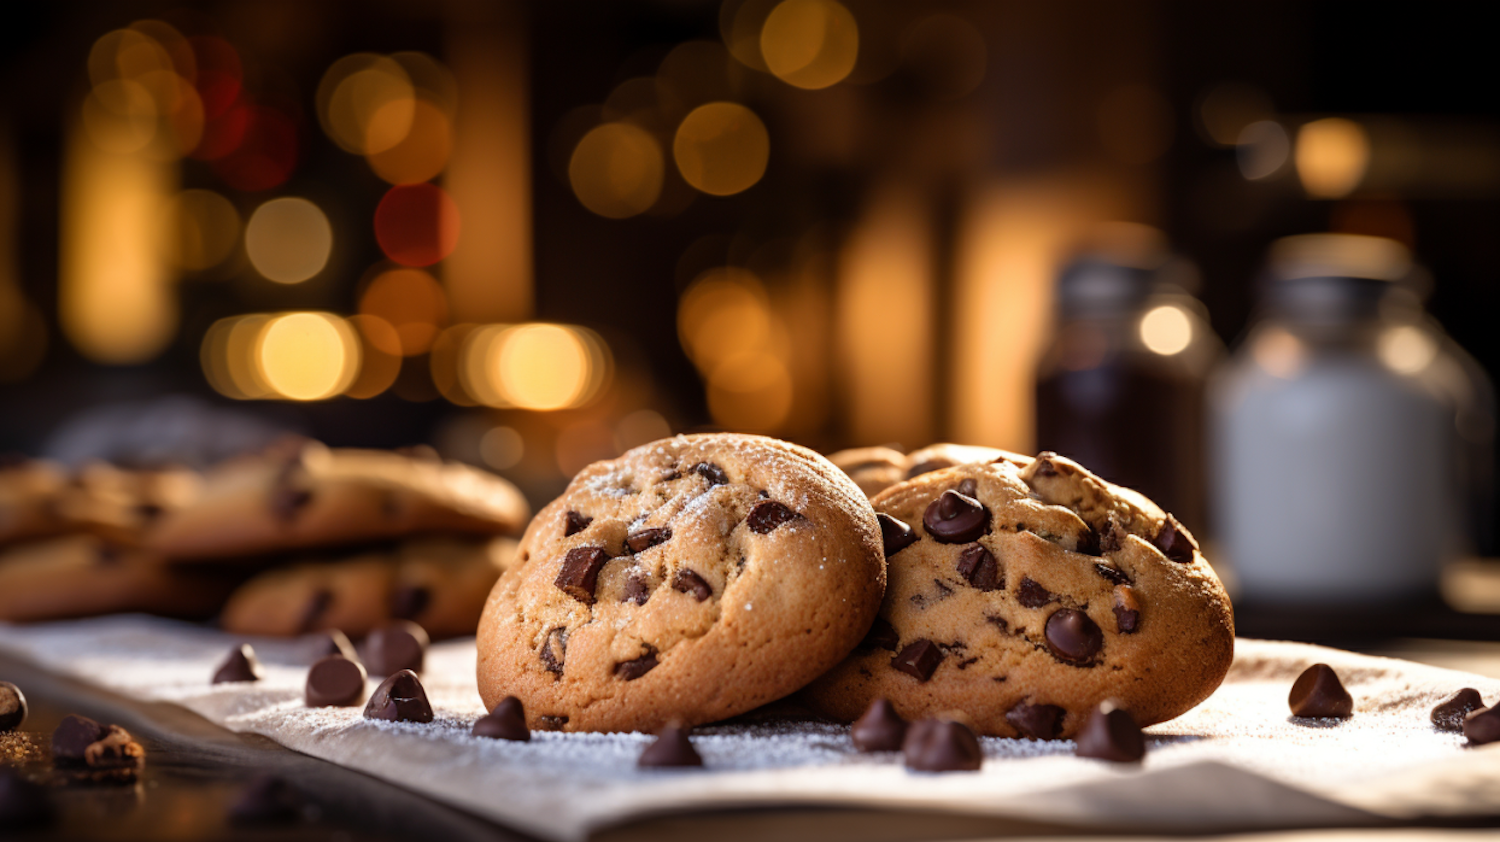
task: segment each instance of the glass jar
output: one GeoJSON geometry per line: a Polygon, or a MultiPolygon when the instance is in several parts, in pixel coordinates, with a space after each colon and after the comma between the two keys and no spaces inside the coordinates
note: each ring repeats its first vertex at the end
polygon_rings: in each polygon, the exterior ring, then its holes
{"type": "Polygon", "coordinates": [[[1442,565],[1466,548],[1466,508],[1476,489],[1487,484],[1491,434],[1494,398],[1486,377],[1423,311],[1424,276],[1402,244],[1378,238],[1349,235],[1304,235],[1275,242],[1262,285],[1259,317],[1234,356],[1211,384],[1215,520],[1222,552],[1231,564],[1240,598],[1257,605],[1413,603],[1435,597],[1442,565]]]}

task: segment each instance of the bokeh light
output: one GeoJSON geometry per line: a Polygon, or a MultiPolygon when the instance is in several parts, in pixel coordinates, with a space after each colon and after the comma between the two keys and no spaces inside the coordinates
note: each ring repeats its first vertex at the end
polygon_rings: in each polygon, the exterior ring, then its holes
{"type": "Polygon", "coordinates": [[[378,317],[393,328],[399,339],[398,353],[409,356],[428,352],[448,318],[447,300],[441,285],[428,273],[420,269],[400,268],[385,271],[375,277],[360,297],[359,311],[363,314],[378,317]]]}
{"type": "Polygon", "coordinates": [[[762,34],[766,18],[778,4],[778,0],[727,0],[720,7],[720,30],[723,41],[731,55],[742,64],[752,69],[769,72],[761,51],[762,34]]]}
{"type": "Polygon", "coordinates": [[[1180,353],[1189,347],[1193,338],[1193,329],[1191,319],[1178,306],[1162,305],[1149,310],[1140,320],[1139,331],[1141,340],[1146,347],[1153,352],[1164,356],[1170,356],[1180,353]]]}
{"type": "Polygon", "coordinates": [[[402,364],[401,341],[396,329],[382,318],[373,315],[359,314],[347,318],[348,323],[354,328],[360,346],[360,362],[358,374],[343,394],[349,397],[359,399],[372,398],[388,390],[395,382],[400,373],[402,364]]]}
{"type": "Polygon", "coordinates": [[[284,183],[292,174],[298,159],[298,140],[296,123],[286,113],[269,107],[240,105],[233,110],[232,121],[243,121],[243,129],[233,150],[213,161],[213,167],[216,174],[231,186],[244,191],[263,191],[284,183]]]}
{"type": "Polygon", "coordinates": [[[859,37],[856,20],[849,10],[835,0],[783,0],[768,15],[762,27],[760,42],[762,56],[769,71],[788,84],[805,89],[826,88],[846,78],[853,70],[858,57],[859,37]]]}
{"type": "Polygon", "coordinates": [[[903,35],[901,47],[902,60],[923,83],[931,96],[938,101],[956,100],[974,91],[985,79],[988,61],[988,50],[984,37],[974,25],[965,19],[949,14],[936,14],[920,20],[903,35]]]}
{"type": "Polygon", "coordinates": [[[233,204],[225,197],[209,190],[193,189],[181,192],[170,201],[167,211],[171,223],[168,230],[167,255],[169,260],[182,269],[200,271],[216,266],[228,258],[239,241],[241,218],[233,204]]]}
{"type": "Polygon", "coordinates": [[[326,134],[345,151],[361,155],[382,152],[399,144],[410,128],[415,110],[416,92],[410,76],[401,63],[389,57],[368,53],[358,53],[338,59],[323,75],[316,94],[317,114],[326,134]],[[377,126],[376,115],[382,115],[377,126]]]}
{"type": "Polygon", "coordinates": [[[445,191],[433,184],[396,185],[387,192],[376,208],[374,222],[376,239],[384,253],[392,260],[406,266],[427,266],[438,262],[451,253],[457,245],[460,227],[460,217],[457,205],[445,191]]]}
{"type": "Polygon", "coordinates": [[[612,358],[602,340],[591,331],[575,327],[552,324],[526,324],[517,326],[491,325],[475,330],[465,338],[460,373],[465,390],[477,401],[485,405],[547,411],[581,406],[589,402],[612,376],[612,358]]]}
{"type": "Polygon", "coordinates": [[[769,135],[763,122],[747,107],[733,102],[715,102],[700,106],[689,113],[677,130],[673,146],[674,159],[684,179],[695,188],[705,193],[722,196],[735,194],[751,187],[764,175],[769,158],[769,135]]]}
{"type": "Polygon", "coordinates": [[[1388,329],[1382,333],[1377,341],[1377,353],[1382,362],[1396,373],[1409,376],[1419,374],[1437,358],[1439,348],[1431,334],[1414,325],[1400,325],[1388,329]]]}
{"type": "Polygon", "coordinates": [[[568,166],[569,182],[580,202],[591,211],[606,218],[621,219],[640,214],[651,208],[661,193],[665,165],[662,151],[655,137],[640,127],[628,123],[614,122],[599,126],[588,132],[575,147],[568,166]]]}
{"type": "Polygon", "coordinates": [[[1241,173],[1247,180],[1263,180],[1280,173],[1289,160],[1291,152],[1291,141],[1286,131],[1278,122],[1266,120],[1251,123],[1242,130],[1237,140],[1237,162],[1241,173]]]}
{"type": "Polygon", "coordinates": [[[82,110],[83,125],[91,141],[102,151],[118,154],[129,154],[144,150],[156,137],[158,116],[154,102],[146,88],[133,80],[111,80],[95,86],[85,99],[82,110]]]}
{"type": "Polygon", "coordinates": [[[383,150],[369,153],[367,159],[372,169],[379,177],[392,184],[409,184],[427,181],[438,175],[446,167],[452,148],[450,118],[437,105],[420,98],[413,103],[389,101],[373,114],[369,131],[372,136],[389,134],[395,130],[388,123],[404,123],[407,132],[398,142],[383,150]]]}
{"type": "Polygon", "coordinates": [[[432,344],[428,358],[431,381],[440,395],[449,402],[459,406],[477,406],[480,402],[469,391],[464,367],[467,359],[465,355],[467,339],[481,326],[470,323],[462,323],[442,330],[432,344]]]}
{"type": "Polygon", "coordinates": [[[659,413],[650,409],[640,409],[625,415],[615,424],[615,442],[618,451],[623,452],[632,448],[672,436],[670,423],[659,413]]]}
{"type": "Polygon", "coordinates": [[[332,248],[332,230],[326,215],[313,202],[300,198],[286,197],[271,200],[261,205],[252,214],[245,230],[245,246],[250,262],[266,279],[285,284],[299,283],[316,275],[326,267],[332,248]]]}
{"type": "Polygon", "coordinates": [[[772,317],[766,292],[758,277],[749,271],[738,267],[724,267],[708,270],[698,277],[683,295],[678,311],[678,333],[684,349],[701,371],[708,372],[730,357],[767,346],[772,332],[772,317]]]}
{"type": "Polygon", "coordinates": [[[714,368],[708,379],[708,407],[715,421],[727,428],[751,432],[773,432],[784,422],[790,413],[793,399],[793,381],[784,363],[774,355],[762,353],[735,356],[714,368]]]}
{"type": "Polygon", "coordinates": [[[742,66],[736,63],[720,43],[693,39],[677,45],[664,57],[658,67],[655,82],[662,90],[661,99],[672,101],[686,110],[709,102],[731,99],[740,93],[745,72],[742,66]]]}
{"type": "Polygon", "coordinates": [[[242,91],[243,67],[237,51],[227,40],[216,36],[198,35],[188,39],[197,67],[195,86],[201,99],[206,119],[211,121],[222,117],[239,98],[242,91]]]}
{"type": "Polygon", "coordinates": [[[1340,198],[1354,191],[1363,178],[1369,164],[1370,144],[1368,135],[1363,127],[1348,119],[1334,117],[1313,121],[1303,125],[1297,133],[1295,155],[1296,170],[1306,192],[1313,198],[1340,198]]]}
{"type": "Polygon", "coordinates": [[[236,400],[258,399],[271,395],[271,389],[260,376],[255,354],[262,330],[272,319],[266,314],[247,314],[218,320],[207,331],[200,348],[200,363],[209,385],[221,394],[236,400]]]}
{"type": "Polygon", "coordinates": [[[306,312],[285,314],[274,318],[261,330],[255,356],[262,380],[282,397],[300,401],[321,400],[337,395],[351,384],[359,369],[360,343],[350,326],[341,319],[331,314],[306,312]]]}
{"type": "Polygon", "coordinates": [[[105,34],[94,42],[87,60],[91,89],[83,101],[82,118],[85,129],[100,149],[118,154],[143,154],[161,161],[176,160],[198,146],[204,130],[205,108],[193,81],[198,73],[198,61],[188,41],[173,27],[161,21],[145,20],[105,34]]]}
{"type": "Polygon", "coordinates": [[[513,428],[501,425],[493,427],[482,435],[479,445],[481,457],[487,466],[496,470],[506,470],[518,464],[525,455],[525,446],[523,436],[513,428]]]}
{"type": "Polygon", "coordinates": [[[1213,87],[1201,99],[1198,106],[1198,125],[1205,139],[1218,147],[1233,147],[1237,145],[1245,128],[1254,123],[1271,119],[1274,115],[1274,108],[1271,100],[1264,90],[1249,84],[1238,82],[1224,82],[1213,87]]]}

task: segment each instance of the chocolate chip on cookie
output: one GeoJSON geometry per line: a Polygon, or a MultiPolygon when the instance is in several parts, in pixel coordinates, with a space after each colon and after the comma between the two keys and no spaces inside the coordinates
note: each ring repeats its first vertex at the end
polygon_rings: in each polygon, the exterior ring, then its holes
{"type": "Polygon", "coordinates": [[[592,523],[593,518],[584,515],[579,512],[570,510],[566,514],[564,536],[567,537],[583,531],[592,523]]]}
{"type": "Polygon", "coordinates": [[[746,519],[747,526],[754,532],[758,534],[768,534],[780,526],[798,519],[797,513],[780,503],[773,500],[761,500],[751,509],[746,519]]]}
{"type": "Polygon", "coordinates": [[[908,644],[891,660],[891,666],[924,682],[930,679],[932,675],[944,658],[941,648],[931,641],[923,639],[908,644]]]}
{"type": "Polygon", "coordinates": [[[707,600],[712,596],[712,588],[702,576],[690,569],[680,569],[673,580],[672,585],[674,590],[691,595],[700,602],[707,600]]]}
{"type": "Polygon", "coordinates": [[[1095,657],[1103,646],[1103,635],[1101,629],[1084,612],[1068,608],[1056,610],[1047,620],[1045,626],[1046,641],[1053,654],[1062,660],[1073,663],[1086,663],[1095,657]]]}
{"type": "Polygon", "coordinates": [[[947,490],[923,512],[923,522],[929,534],[940,543],[959,544],[972,542],[990,530],[990,512],[978,501],[955,490],[947,490]]]}
{"type": "Polygon", "coordinates": [[[905,523],[883,513],[878,513],[877,518],[881,528],[884,551],[885,556],[889,558],[909,546],[916,543],[920,538],[912,528],[905,523]]]}
{"type": "Polygon", "coordinates": [[[972,586],[982,591],[992,591],[1004,588],[1005,584],[1003,575],[993,554],[983,546],[978,544],[965,548],[958,558],[957,572],[972,586]]]}
{"type": "Polygon", "coordinates": [[[666,542],[671,539],[671,530],[667,528],[643,528],[627,536],[626,544],[632,553],[640,553],[666,542]]]}
{"type": "Polygon", "coordinates": [[[590,605],[594,603],[599,572],[608,561],[610,557],[604,549],[597,547],[577,547],[567,552],[554,585],[579,602],[590,605]]]}

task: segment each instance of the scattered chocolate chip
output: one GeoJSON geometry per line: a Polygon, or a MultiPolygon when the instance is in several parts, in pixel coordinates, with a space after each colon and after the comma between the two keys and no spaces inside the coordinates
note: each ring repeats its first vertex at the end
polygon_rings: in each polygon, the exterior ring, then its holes
{"type": "Polygon", "coordinates": [[[1039,740],[1053,740],[1059,737],[1065,710],[1059,706],[1048,704],[1033,704],[1022,702],[1011,708],[1005,715],[1006,720],[1022,737],[1039,740]]]}
{"type": "Polygon", "coordinates": [[[1057,465],[1051,460],[1057,455],[1053,452],[1048,451],[1038,454],[1034,461],[1036,467],[1034,473],[1035,476],[1046,477],[1053,477],[1058,475],[1057,465]]]}
{"type": "Polygon", "coordinates": [[[314,648],[313,655],[314,660],[333,655],[337,655],[356,662],[360,660],[353,645],[349,639],[340,629],[329,629],[319,634],[318,643],[314,648]]]}
{"type": "Polygon", "coordinates": [[[1103,647],[1103,635],[1097,624],[1083,612],[1064,607],[1052,613],[1045,624],[1045,636],[1049,648],[1056,657],[1067,662],[1080,663],[1090,661],[1103,647]]]}
{"type": "Polygon", "coordinates": [[[949,720],[927,719],[912,724],[908,730],[902,746],[904,765],[910,769],[929,772],[960,771],[974,771],[982,768],[983,756],[977,738],[971,729],[962,723],[949,720]]]}
{"type": "Polygon", "coordinates": [[[1102,532],[1099,533],[1099,549],[1101,554],[1116,552],[1123,548],[1128,533],[1115,515],[1110,515],[1102,532]]]}
{"type": "Polygon", "coordinates": [[[1306,669],[1295,681],[1289,695],[1289,705],[1293,715],[1299,717],[1330,718],[1349,718],[1353,712],[1353,699],[1343,686],[1334,670],[1326,664],[1314,664],[1306,669]]]}
{"type": "Polygon", "coordinates": [[[909,725],[896,711],[888,699],[880,697],[873,700],[862,716],[852,724],[850,735],[854,745],[860,752],[900,751],[909,725]]]}
{"type": "Polygon", "coordinates": [[[639,605],[643,605],[649,600],[650,594],[649,580],[641,573],[633,573],[626,580],[622,602],[629,602],[639,605]]]}
{"type": "Polygon", "coordinates": [[[1181,563],[1191,563],[1198,546],[1191,536],[1185,531],[1173,515],[1168,514],[1152,543],[1170,560],[1181,563]]]}
{"type": "MultiPolygon", "coordinates": [[[[1472,688],[1462,688],[1451,698],[1434,707],[1431,713],[1431,721],[1437,730],[1458,733],[1463,732],[1464,722],[1469,713],[1486,707],[1478,691],[1472,688]]],[[[0,696],[0,709],[3,709],[3,696],[0,696]]],[[[0,731],[5,729],[0,725],[0,731]]]]}
{"type": "Polygon", "coordinates": [[[1106,701],[1090,713],[1076,739],[1076,756],[1123,763],[1139,762],[1144,756],[1146,750],[1143,732],[1128,712],[1106,701]]]}
{"type": "Polygon", "coordinates": [[[902,550],[918,541],[919,537],[913,529],[905,523],[885,513],[877,513],[877,520],[881,528],[885,557],[890,558],[902,550]]]}
{"type": "Polygon", "coordinates": [[[1004,617],[997,615],[986,615],[985,620],[996,627],[1002,634],[1009,633],[1009,623],[1004,617]]]}
{"type": "Polygon", "coordinates": [[[549,630],[539,651],[539,658],[546,670],[560,677],[563,673],[565,661],[568,631],[565,627],[560,626],[549,630]]]}
{"type": "Polygon", "coordinates": [[[298,633],[305,633],[316,628],[321,617],[333,601],[333,594],[325,589],[319,589],[310,596],[298,623],[298,633]]]}
{"type": "Polygon", "coordinates": [[[586,546],[573,548],[566,554],[560,572],[553,584],[579,602],[589,605],[595,603],[595,592],[599,572],[609,559],[607,552],[599,547],[586,546]]]}
{"type": "Polygon", "coordinates": [[[894,668],[913,676],[922,682],[928,681],[945,656],[941,648],[929,640],[921,639],[907,645],[894,657],[891,663],[894,668]]]}
{"type": "Polygon", "coordinates": [[[1114,590],[1114,600],[1113,611],[1117,624],[1117,632],[1121,634],[1133,634],[1138,630],[1140,619],[1140,607],[1132,589],[1124,585],[1118,585],[1114,590]]]}
{"type": "Polygon", "coordinates": [[[548,731],[563,731],[569,720],[569,717],[565,715],[542,715],[538,717],[538,729],[548,731]]]}
{"type": "Polygon", "coordinates": [[[910,479],[920,475],[952,466],[948,460],[928,460],[912,466],[907,471],[906,478],[910,479]]]}
{"type": "Polygon", "coordinates": [[[643,750],[638,759],[638,766],[655,768],[670,767],[700,767],[704,765],[701,757],[694,748],[689,737],[689,729],[679,722],[674,721],[657,732],[655,740],[643,750]]]}
{"type": "Polygon", "coordinates": [[[526,724],[523,705],[516,696],[506,696],[491,713],[477,720],[470,733],[474,736],[513,741],[530,741],[530,731],[526,724]]]}
{"type": "Polygon", "coordinates": [[[682,569],[677,572],[672,584],[674,590],[684,593],[690,593],[700,602],[707,600],[713,594],[710,586],[699,574],[689,569],[682,569]]]}
{"type": "Polygon", "coordinates": [[[976,544],[964,549],[960,555],[957,564],[957,572],[976,589],[986,592],[1004,588],[1004,579],[994,555],[981,545],[976,544]]]}
{"type": "Polygon", "coordinates": [[[746,523],[751,530],[758,534],[768,534],[784,524],[799,519],[800,515],[784,505],[776,501],[767,499],[756,503],[747,516],[746,523]]]}
{"type": "Polygon", "coordinates": [[[314,663],[309,671],[305,688],[305,700],[308,707],[337,706],[356,706],[365,699],[366,670],[357,662],[338,656],[328,656],[314,663]]]}
{"type": "Polygon", "coordinates": [[[28,714],[28,706],[24,695],[18,686],[10,682],[0,681],[0,733],[18,730],[25,721],[28,714]]]}
{"type": "Polygon", "coordinates": [[[615,676],[624,680],[629,681],[639,678],[654,669],[658,664],[657,652],[652,648],[648,647],[648,651],[643,655],[632,660],[617,663],[614,668],[615,676]]]}
{"type": "Polygon", "coordinates": [[[971,498],[975,498],[977,494],[977,481],[973,478],[966,478],[959,483],[955,490],[960,494],[971,498]]]}
{"type": "Polygon", "coordinates": [[[89,718],[76,715],[70,715],[65,717],[53,733],[51,742],[54,761],[61,765],[79,765],[84,763],[86,752],[89,746],[103,739],[107,732],[107,728],[96,721],[89,718]]]}
{"type": "Polygon", "coordinates": [[[940,543],[970,543],[990,530],[990,514],[988,509],[977,500],[948,489],[927,507],[923,516],[923,522],[929,534],[940,543]]]}
{"type": "Polygon", "coordinates": [[[626,539],[626,544],[632,553],[639,553],[668,541],[673,536],[670,528],[663,527],[659,528],[645,528],[631,534],[626,539]]]}
{"type": "Polygon", "coordinates": [[[0,826],[8,830],[40,827],[50,822],[55,816],[45,788],[22,777],[19,773],[8,768],[0,767],[0,826]]]}
{"type": "Polygon", "coordinates": [[[573,510],[568,510],[566,514],[564,537],[570,536],[583,531],[593,522],[593,518],[582,514],[573,510]]]}
{"type": "Polygon", "coordinates": [[[270,510],[275,518],[284,523],[291,523],[298,515],[312,500],[312,491],[304,488],[300,488],[278,482],[272,489],[269,504],[270,510]]]}
{"type": "Polygon", "coordinates": [[[300,792],[286,780],[274,775],[264,774],[255,778],[242,789],[236,799],[229,807],[228,814],[231,823],[238,825],[267,825],[296,823],[302,816],[304,800],[300,792]]]}
{"type": "Polygon", "coordinates": [[[1076,544],[1075,551],[1081,554],[1097,557],[1101,555],[1100,535],[1091,528],[1085,527],[1079,534],[1076,544]]]}
{"type": "Polygon", "coordinates": [[[408,620],[397,620],[375,630],[363,641],[364,661],[373,676],[388,676],[405,669],[420,673],[423,669],[425,652],[429,644],[428,633],[420,626],[408,620]]]}
{"type": "Polygon", "coordinates": [[[693,466],[691,470],[708,480],[710,487],[729,483],[729,478],[723,469],[718,465],[707,462],[701,462],[693,466]]]}
{"type": "Polygon", "coordinates": [[[1463,734],[1468,738],[1470,745],[1480,745],[1500,741],[1500,705],[1471,712],[1465,718],[1463,725],[1463,734]]]}
{"type": "Polygon", "coordinates": [[[408,722],[430,723],[434,716],[423,687],[416,673],[408,669],[403,669],[387,677],[372,694],[363,714],[364,718],[408,722]]]}
{"type": "Polygon", "coordinates": [[[1132,584],[1129,576],[1119,569],[1110,565],[1099,563],[1095,563],[1095,570],[1100,576],[1114,584],[1119,585],[1127,585],[1132,584]]]}
{"type": "Polygon", "coordinates": [[[1053,601],[1055,597],[1048,589],[1028,577],[1023,576],[1017,592],[1017,600],[1022,606],[1030,608],[1038,608],[1046,605],[1053,601]]]}
{"type": "Polygon", "coordinates": [[[241,644],[230,652],[214,673],[211,683],[242,682],[257,681],[262,678],[263,671],[252,647],[248,644],[241,644]]]}
{"type": "Polygon", "coordinates": [[[885,618],[876,617],[859,647],[863,649],[883,649],[894,652],[899,648],[899,637],[893,626],[885,618]]]}
{"type": "Polygon", "coordinates": [[[392,595],[391,606],[391,615],[397,619],[413,620],[423,613],[431,603],[431,592],[427,587],[407,584],[399,586],[392,595]]]}

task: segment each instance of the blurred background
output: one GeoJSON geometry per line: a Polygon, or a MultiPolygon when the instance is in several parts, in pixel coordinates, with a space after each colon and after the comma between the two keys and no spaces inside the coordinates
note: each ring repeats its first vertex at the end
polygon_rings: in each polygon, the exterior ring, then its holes
{"type": "MultiPolygon", "coordinates": [[[[81,461],[206,463],[294,430],[337,446],[392,447],[421,442],[506,476],[543,504],[584,464],[677,431],[738,430],[781,436],[821,450],[948,441],[1071,453],[1109,478],[1141,487],[1205,535],[1217,531],[1208,500],[1299,484],[1283,473],[1236,492],[1213,470],[1255,450],[1222,428],[1242,405],[1225,380],[1276,278],[1351,276],[1399,288],[1404,309],[1382,305],[1372,359],[1432,389],[1436,361],[1453,363],[1443,392],[1458,477],[1340,476],[1341,488],[1400,483],[1392,511],[1433,493],[1463,515],[1461,551],[1493,554],[1490,440],[1500,239],[1500,129],[1485,33],[1439,8],[1386,17],[1352,4],[897,2],[893,0],[641,0],[637,2],[223,2],[38,4],[0,30],[0,450],[81,461]],[[1317,243],[1272,250],[1283,236],[1330,232],[1386,238],[1317,243]],[[1134,332],[1123,352],[1099,325],[1114,320],[1134,332]]],[[[1352,465],[1400,464],[1408,455],[1372,440],[1352,465]]],[[[1353,417],[1395,417],[1378,396],[1353,417]]],[[[1254,361],[1275,370],[1276,337],[1254,361]]],[[[1318,445],[1345,433],[1320,425],[1318,445]]]]}

